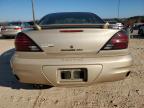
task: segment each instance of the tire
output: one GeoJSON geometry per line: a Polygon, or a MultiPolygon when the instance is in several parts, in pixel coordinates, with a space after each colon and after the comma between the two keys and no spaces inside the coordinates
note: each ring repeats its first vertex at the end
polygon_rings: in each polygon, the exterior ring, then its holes
{"type": "Polygon", "coordinates": [[[3,36],[2,34],[2,38],[5,39],[8,37],[4,35],[3,36]]]}
{"type": "Polygon", "coordinates": [[[11,39],[15,38],[15,36],[3,35],[2,34],[2,38],[5,39],[11,39]]]}

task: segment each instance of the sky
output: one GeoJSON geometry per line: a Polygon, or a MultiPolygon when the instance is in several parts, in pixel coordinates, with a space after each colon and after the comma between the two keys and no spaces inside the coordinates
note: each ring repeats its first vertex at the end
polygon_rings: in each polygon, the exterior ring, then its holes
{"type": "MultiPolygon", "coordinates": [[[[40,19],[41,18],[45,15],[50,13],[61,12],[92,12],[96,14],[102,18],[117,18],[118,16],[118,2],[119,0],[34,0],[35,6],[35,11],[36,19],[40,19]]],[[[5,21],[27,21],[32,20],[32,13],[31,4],[31,0],[0,0],[0,22],[5,21]]],[[[120,0],[120,1],[119,14],[120,18],[125,18],[129,17],[143,15],[144,17],[144,0],[120,0]]]]}

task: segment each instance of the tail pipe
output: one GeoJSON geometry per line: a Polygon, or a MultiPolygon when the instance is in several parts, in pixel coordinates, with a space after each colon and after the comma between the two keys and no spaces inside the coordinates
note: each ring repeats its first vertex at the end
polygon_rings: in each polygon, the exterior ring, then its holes
{"type": "Polygon", "coordinates": [[[128,77],[129,76],[131,72],[130,71],[126,73],[126,77],[128,77]]]}

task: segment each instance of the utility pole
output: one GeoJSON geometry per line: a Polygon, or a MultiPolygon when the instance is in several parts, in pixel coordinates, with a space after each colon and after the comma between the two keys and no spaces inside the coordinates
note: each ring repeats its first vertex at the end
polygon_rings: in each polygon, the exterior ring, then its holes
{"type": "Polygon", "coordinates": [[[118,0],[118,20],[120,17],[120,0],[118,0]]]}

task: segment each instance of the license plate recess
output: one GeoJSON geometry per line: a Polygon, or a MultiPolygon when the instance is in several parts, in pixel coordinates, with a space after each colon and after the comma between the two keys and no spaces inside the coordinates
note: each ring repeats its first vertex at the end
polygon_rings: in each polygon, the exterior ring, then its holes
{"type": "Polygon", "coordinates": [[[70,81],[83,82],[87,82],[88,78],[88,73],[86,68],[62,68],[58,69],[58,71],[59,75],[58,73],[60,81],[70,81]]]}

